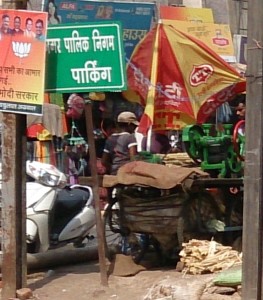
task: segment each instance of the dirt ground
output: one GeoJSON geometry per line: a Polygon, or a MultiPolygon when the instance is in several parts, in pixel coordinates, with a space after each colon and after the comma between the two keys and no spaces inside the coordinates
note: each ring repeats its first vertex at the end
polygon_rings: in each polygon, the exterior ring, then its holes
{"type": "Polygon", "coordinates": [[[110,275],[108,279],[108,287],[103,286],[100,284],[101,280],[98,262],[93,262],[89,264],[81,264],[64,267],[60,267],[48,272],[52,274],[47,277],[40,276],[34,279],[33,278],[29,280],[30,284],[27,286],[32,289],[36,299],[46,299],[59,300],[64,299],[71,300],[80,299],[78,300],[95,299],[107,300],[112,299],[123,299],[138,300],[143,298],[154,283],[166,276],[172,275],[180,278],[180,274],[172,271],[157,270],[143,271],[134,276],[122,277],[110,275]]]}
{"type": "Polygon", "coordinates": [[[240,291],[241,288],[216,287],[211,283],[216,274],[200,275],[184,275],[180,272],[176,271],[176,265],[169,265],[169,267],[157,267],[154,261],[149,264],[138,265],[134,264],[131,258],[123,255],[119,255],[115,263],[106,263],[110,274],[108,278],[108,286],[102,286],[101,279],[100,266],[98,260],[97,242],[95,238],[88,248],[76,249],[71,245],[55,250],[51,250],[35,259],[31,263],[28,256],[28,268],[27,287],[31,289],[33,293],[33,300],[85,300],[89,299],[108,300],[202,300],[241,300],[240,291]]]}
{"type": "Polygon", "coordinates": [[[87,264],[72,265],[64,267],[60,267],[44,272],[31,274],[30,276],[28,287],[32,289],[34,295],[34,299],[38,299],[42,300],[46,299],[59,300],[63,299],[72,300],[96,299],[103,300],[115,299],[122,300],[165,299],[192,300],[196,299],[209,300],[223,299],[236,300],[241,299],[239,295],[235,293],[230,296],[209,293],[193,297],[193,288],[200,289],[203,283],[210,283],[214,275],[190,275],[182,276],[182,274],[171,269],[159,269],[142,271],[134,276],[122,277],[111,275],[108,279],[108,287],[101,285],[101,280],[98,261],[87,264]],[[162,298],[150,292],[154,286],[167,279],[175,285],[178,289],[178,294],[176,298],[166,297],[162,298]]]}
{"type": "MultiPolygon", "coordinates": [[[[112,299],[121,300],[170,300],[174,299],[179,300],[241,300],[241,296],[231,288],[222,289],[219,294],[215,293],[215,287],[210,286],[215,275],[211,274],[207,275],[185,275],[175,270],[175,267],[163,268],[155,268],[145,269],[132,276],[118,276],[111,274],[108,278],[108,286],[101,285],[101,277],[98,260],[87,263],[81,263],[46,269],[39,272],[35,271],[28,275],[28,286],[33,292],[34,300],[43,300],[47,299],[54,300],[60,300],[64,299],[69,300],[83,300],[91,299],[108,300],[112,299]]],[[[121,268],[125,267],[122,262],[121,268]]]]}

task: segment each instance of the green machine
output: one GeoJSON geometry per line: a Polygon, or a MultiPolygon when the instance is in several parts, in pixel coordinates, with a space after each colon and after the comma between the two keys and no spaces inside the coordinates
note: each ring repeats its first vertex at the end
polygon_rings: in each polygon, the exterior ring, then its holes
{"type": "Polygon", "coordinates": [[[235,139],[233,139],[232,131],[233,125],[231,124],[224,124],[222,130],[216,130],[211,134],[214,124],[204,124],[202,125],[191,125],[184,128],[182,134],[182,139],[187,153],[195,162],[199,163],[202,169],[210,174],[211,177],[226,178],[235,178],[243,176],[243,166],[242,151],[244,151],[244,139],[238,133],[238,129],[234,127],[235,139]]]}

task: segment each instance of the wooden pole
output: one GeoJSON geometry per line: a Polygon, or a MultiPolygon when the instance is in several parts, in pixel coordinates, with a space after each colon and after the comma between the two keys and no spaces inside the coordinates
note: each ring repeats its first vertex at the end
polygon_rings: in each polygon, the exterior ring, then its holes
{"type": "Polygon", "coordinates": [[[97,163],[96,165],[97,159],[96,154],[94,137],[93,130],[92,105],[91,100],[85,100],[85,111],[86,127],[88,139],[89,153],[89,159],[91,171],[91,175],[93,180],[93,184],[92,186],[95,203],[96,221],[96,225],[98,244],[98,252],[100,268],[101,278],[101,284],[107,287],[108,283],[107,270],[106,266],[105,249],[103,234],[104,232],[102,226],[101,214],[100,207],[99,188],[99,184],[97,170],[97,163]]]}
{"type": "Polygon", "coordinates": [[[242,299],[247,300],[258,300],[263,299],[263,282],[262,271],[263,249],[262,245],[263,241],[263,151],[263,91],[262,87],[263,51],[263,1],[261,0],[248,1],[248,33],[247,56],[247,69],[246,73],[247,83],[246,108],[246,150],[245,165],[244,188],[244,205],[243,228],[243,260],[242,283],[242,299]]]}
{"type": "Polygon", "coordinates": [[[3,113],[2,148],[2,206],[2,250],[3,254],[2,263],[2,280],[3,284],[2,295],[2,299],[16,298],[16,290],[26,286],[26,235],[25,231],[26,223],[26,197],[25,187],[26,183],[25,172],[26,150],[26,116],[7,113],[3,113]]]}
{"type": "Polygon", "coordinates": [[[77,264],[85,262],[86,263],[89,261],[93,261],[98,259],[98,253],[97,246],[87,246],[89,247],[77,248],[65,248],[65,247],[58,249],[53,249],[52,251],[48,251],[41,253],[27,254],[27,267],[28,271],[52,268],[59,266],[64,266],[69,264],[77,264]]]}

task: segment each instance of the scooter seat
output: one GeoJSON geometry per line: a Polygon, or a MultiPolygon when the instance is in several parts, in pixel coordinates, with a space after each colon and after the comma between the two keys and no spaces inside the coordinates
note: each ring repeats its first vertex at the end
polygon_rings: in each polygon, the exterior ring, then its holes
{"type": "Polygon", "coordinates": [[[76,211],[80,210],[84,207],[88,200],[90,195],[89,191],[79,188],[69,189],[71,188],[65,188],[59,192],[56,199],[55,208],[56,212],[60,212],[64,214],[68,211],[73,212],[71,211],[76,211]]]}

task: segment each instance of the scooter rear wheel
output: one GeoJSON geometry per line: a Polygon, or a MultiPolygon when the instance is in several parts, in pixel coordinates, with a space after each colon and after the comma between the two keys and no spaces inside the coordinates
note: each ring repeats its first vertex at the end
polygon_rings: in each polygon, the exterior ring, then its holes
{"type": "Polygon", "coordinates": [[[114,209],[113,210],[111,206],[108,206],[104,212],[103,215],[104,238],[105,246],[105,254],[107,258],[111,261],[115,256],[117,253],[121,253],[121,244],[122,236],[120,232],[119,223],[119,211],[118,209],[114,209]]]}

